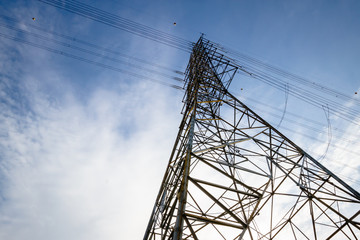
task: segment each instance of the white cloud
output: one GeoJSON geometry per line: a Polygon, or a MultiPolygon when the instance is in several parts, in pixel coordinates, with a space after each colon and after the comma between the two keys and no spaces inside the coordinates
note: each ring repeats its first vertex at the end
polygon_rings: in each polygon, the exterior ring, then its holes
{"type": "MultiPolygon", "coordinates": [[[[88,106],[81,104],[70,94],[64,104],[52,106],[46,98],[46,94],[33,91],[31,105],[37,117],[31,118],[13,114],[12,118],[2,115],[3,124],[2,132],[7,132],[1,139],[1,146],[3,153],[1,161],[1,169],[2,175],[6,174],[2,182],[3,187],[1,205],[0,236],[4,239],[96,239],[120,239],[140,238],[149,216],[177,129],[179,109],[171,109],[175,104],[167,101],[170,97],[168,92],[161,87],[141,83],[130,87],[127,92],[118,93],[116,89],[112,90],[99,89],[90,97],[88,106]],[[155,186],[151,190],[148,186],[155,186]]],[[[6,111],[11,112],[11,107],[6,111]]]]}
{"type": "Polygon", "coordinates": [[[0,239],[140,239],[145,230],[175,137],[180,119],[180,103],[182,93],[148,81],[137,82],[127,76],[117,75],[116,82],[104,72],[88,81],[111,83],[94,87],[84,96],[78,96],[78,88],[72,85],[73,80],[66,77],[60,66],[53,65],[52,56],[45,52],[4,41],[1,67],[0,102],[1,111],[0,118],[0,177],[0,239]],[[37,56],[36,60],[30,61],[33,56],[37,56]]]}

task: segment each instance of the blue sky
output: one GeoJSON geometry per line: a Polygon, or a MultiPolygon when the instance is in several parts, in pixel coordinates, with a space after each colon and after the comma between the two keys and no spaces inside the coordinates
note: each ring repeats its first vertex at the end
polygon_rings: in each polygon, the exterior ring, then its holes
{"type": "MultiPolygon", "coordinates": [[[[144,232],[180,123],[183,92],[133,75],[111,70],[11,40],[0,36],[0,239],[140,239],[144,232]]],[[[343,93],[359,101],[360,75],[360,1],[91,1],[82,2],[161,31],[195,42],[202,32],[209,39],[224,46],[343,93]]],[[[49,33],[54,32],[92,43],[130,56],[125,58],[103,50],[86,47],[105,55],[101,57],[74,50],[0,26],[0,33],[25,39],[40,45],[79,56],[117,68],[165,82],[182,85],[167,76],[184,78],[173,71],[185,72],[189,53],[105,25],[36,1],[0,1],[0,23],[74,45],[79,44],[49,33]],[[47,29],[47,33],[36,30],[28,25],[47,29]],[[140,63],[133,58],[138,58],[152,64],[140,63]],[[17,23],[6,20],[5,16],[16,19],[17,23]],[[118,58],[118,62],[111,61],[105,57],[118,58]],[[151,68],[152,73],[139,68],[151,68]]],[[[330,114],[332,132],[330,148],[326,151],[329,140],[327,120],[323,111],[252,78],[238,76],[229,90],[276,127],[281,120],[270,114],[285,115],[278,129],[317,159],[327,152],[322,162],[356,189],[360,189],[360,165],[358,140],[360,136],[359,120],[356,125],[330,114]]],[[[332,99],[355,111],[360,111],[359,107],[354,100],[343,101],[332,99]]]]}

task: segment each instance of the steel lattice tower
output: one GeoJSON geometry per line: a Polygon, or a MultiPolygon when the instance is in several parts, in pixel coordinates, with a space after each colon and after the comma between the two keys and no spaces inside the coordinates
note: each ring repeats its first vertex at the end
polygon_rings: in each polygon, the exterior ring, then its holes
{"type": "Polygon", "coordinates": [[[186,72],[186,92],[184,98],[183,117],[175,143],[145,234],[144,239],[258,239],[360,239],[360,194],[295,144],[228,92],[229,85],[239,68],[217,51],[211,43],[201,37],[194,46],[186,72]]]}

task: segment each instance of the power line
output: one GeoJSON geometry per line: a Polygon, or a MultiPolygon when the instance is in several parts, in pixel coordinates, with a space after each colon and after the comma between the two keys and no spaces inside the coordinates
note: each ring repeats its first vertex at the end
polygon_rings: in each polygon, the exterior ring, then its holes
{"type": "MultiPolygon", "coordinates": [[[[303,131],[296,131],[292,128],[283,126],[281,128],[292,133],[296,135],[298,135],[323,143],[323,139],[320,139],[316,137],[312,134],[311,135],[307,134],[303,131]]],[[[289,121],[291,124],[296,125],[309,130],[313,132],[317,132],[321,134],[325,133],[325,132],[316,128],[314,128],[306,124],[302,124],[298,122],[289,121]]],[[[328,144],[330,148],[330,145],[335,147],[337,148],[356,155],[359,155],[360,153],[341,146],[339,144],[331,143],[332,144],[328,144]]],[[[343,142],[347,142],[352,144],[356,143],[355,142],[343,137],[336,138],[338,139],[336,140],[341,140],[343,142]]],[[[281,116],[275,114],[270,112],[267,112],[270,115],[277,118],[281,118],[281,116]]],[[[247,104],[250,107],[256,111],[257,108],[255,106],[247,104]]],[[[266,113],[264,110],[261,110],[262,113],[266,113]]]]}
{"type": "MultiPolygon", "coordinates": [[[[294,86],[289,89],[289,94],[305,102],[318,108],[322,108],[323,105],[328,105],[331,112],[335,115],[354,124],[359,125],[359,119],[360,111],[355,110],[323,97],[317,94],[306,90],[299,87],[294,86]]],[[[258,80],[275,88],[282,91],[284,90],[284,82],[281,82],[277,79],[272,76],[267,74],[260,71],[257,71],[253,69],[248,70],[238,64],[239,70],[247,74],[248,76],[258,80]]]]}
{"type": "Polygon", "coordinates": [[[275,74],[307,86],[317,90],[341,99],[348,101],[354,101],[360,103],[360,100],[354,98],[337,90],[330,88],[327,86],[309,80],[303,77],[289,72],[269,64],[262,61],[239,52],[223,46],[217,43],[213,43],[219,50],[227,54],[231,55],[235,57],[233,60],[239,62],[242,60],[244,62],[250,63],[254,66],[260,67],[275,74]]]}
{"type": "Polygon", "coordinates": [[[288,98],[288,92],[289,92],[288,88],[289,88],[288,84],[285,85],[285,91],[284,89],[285,95],[285,103],[283,113],[281,117],[280,121],[277,126],[276,128],[279,128],[280,127],[283,120],[284,119],[287,108],[288,98]]]}
{"type": "Polygon", "coordinates": [[[69,48],[98,57],[100,57],[114,62],[127,64],[127,66],[136,68],[150,72],[156,74],[178,81],[182,82],[183,80],[180,78],[172,76],[169,75],[158,71],[146,68],[139,65],[134,64],[126,62],[122,60],[110,57],[93,51],[76,46],[63,42],[53,39],[49,38],[45,36],[34,33],[11,26],[2,24],[0,23],[0,27],[5,27],[7,28],[23,34],[26,36],[33,36],[39,39],[41,39],[50,42],[69,48]]]}
{"type": "MultiPolygon", "coordinates": [[[[56,40],[50,39],[41,35],[36,34],[28,32],[24,30],[18,29],[11,26],[6,25],[2,25],[4,26],[11,29],[37,37],[41,39],[43,39],[54,42],[61,45],[85,52],[99,57],[103,57],[110,60],[117,62],[121,62],[121,60],[119,61],[118,59],[110,58],[106,56],[87,50],[74,46],[71,45],[67,43],[60,42],[56,40]]],[[[155,73],[168,77],[170,77],[169,76],[159,72],[147,69],[144,68],[137,65],[133,65],[129,64],[133,67],[136,67],[142,69],[155,73]]],[[[180,80],[182,79],[172,77],[173,79],[182,81],[180,80]]],[[[288,92],[287,88],[285,88],[285,91],[288,92]]]]}
{"type": "Polygon", "coordinates": [[[91,60],[69,53],[59,50],[28,41],[20,38],[0,33],[0,36],[4,38],[18,42],[34,47],[48,51],[54,53],[61,55],[81,61],[95,65],[101,67],[112,70],[117,72],[124,73],[137,78],[149,80],[156,83],[160,84],[177,89],[178,90],[182,90],[183,88],[177,85],[165,82],[145,76],[126,70],[115,67],[105,64],[91,60]]]}
{"type": "MultiPolygon", "coordinates": [[[[56,49],[44,46],[44,45],[39,44],[28,41],[27,40],[12,36],[0,33],[1,37],[5,38],[22,43],[28,45],[41,49],[61,55],[78,60],[95,65],[108,69],[119,72],[127,74],[133,76],[137,78],[149,80],[166,86],[174,88],[178,90],[183,90],[183,88],[177,85],[176,85],[161,81],[141,75],[127,70],[125,70],[118,68],[105,64],[91,60],[72,54],[56,49]]],[[[317,139],[312,136],[302,133],[297,133],[308,138],[318,141],[318,139],[317,139]]],[[[352,151],[336,145],[338,149],[339,148],[350,153],[357,154],[359,153],[357,153],[352,151]]],[[[293,129],[282,127],[286,130],[288,130],[293,132],[293,129]]],[[[317,129],[311,129],[314,131],[317,129]]]]}
{"type": "MultiPolygon", "coordinates": [[[[317,128],[315,128],[307,124],[302,123],[284,119],[284,121],[286,121],[290,124],[297,125],[297,126],[305,128],[313,132],[316,132],[322,134],[326,133],[326,132],[317,128]]],[[[257,107],[253,105],[247,104],[249,106],[253,109],[255,110],[259,109],[257,112],[267,113],[269,115],[276,118],[280,118],[283,116],[280,116],[272,112],[264,110],[264,109],[257,108],[257,107]]],[[[341,137],[337,137],[336,139],[341,140],[345,142],[351,143],[355,143],[355,141],[353,140],[351,140],[342,136],[341,137]]],[[[289,128],[286,129],[290,130],[289,128]]],[[[280,127],[283,128],[285,127],[280,127]]],[[[320,141],[322,140],[317,140],[320,141]]],[[[293,130],[292,132],[294,132],[293,130]]],[[[316,139],[315,137],[314,139],[316,139]]]]}
{"type": "MultiPolygon", "coordinates": [[[[192,42],[182,39],[173,36],[157,30],[110,13],[79,2],[70,0],[66,1],[48,0],[38,0],[40,1],[56,7],[103,23],[135,34],[159,42],[188,51],[193,44],[192,42]],[[184,42],[187,47],[184,48],[184,42]]],[[[310,104],[319,108],[324,105],[328,105],[331,112],[335,115],[355,124],[358,124],[356,119],[360,112],[345,107],[335,102],[325,98],[317,94],[312,93],[303,89],[296,88],[296,92],[291,88],[288,93],[310,104]]],[[[263,73],[257,69],[251,69],[247,70],[234,59],[235,64],[239,67],[240,70],[245,72],[254,78],[259,80],[275,88],[280,89],[279,83],[282,81],[266,73],[263,73]]],[[[267,69],[284,76],[290,77],[298,81],[298,82],[307,83],[301,79],[297,78],[293,75],[281,70],[266,65],[267,69]]],[[[261,61],[252,58],[248,58],[248,61],[261,65],[261,61]]],[[[329,88],[323,88],[329,93],[334,93],[334,91],[330,91],[329,88]]],[[[227,51],[218,44],[213,45],[220,46],[221,51],[227,51]]],[[[317,84],[316,88],[320,88],[317,84]]],[[[342,96],[344,95],[340,94],[338,95],[342,96]]]]}
{"type": "Polygon", "coordinates": [[[39,1],[67,11],[84,17],[122,30],[154,41],[160,43],[185,51],[190,53],[194,43],[190,41],[184,39],[155,29],[147,26],[116,15],[99,9],[83,3],[73,0],[67,0],[63,1],[55,0],[39,0],[39,1]]]}
{"type": "Polygon", "coordinates": [[[303,78],[266,64],[258,60],[234,51],[230,51],[223,47],[219,44],[206,40],[210,44],[211,44],[221,53],[232,54],[236,56],[239,56],[240,60],[235,58],[231,59],[233,65],[238,67],[239,70],[249,77],[256,79],[272,87],[282,91],[286,91],[284,86],[289,85],[289,94],[301,100],[318,108],[322,108],[325,105],[329,106],[329,111],[333,114],[356,125],[360,125],[360,111],[349,107],[344,106],[344,105],[324,97],[320,95],[285,81],[282,78],[292,79],[299,83],[318,91],[325,93],[325,94],[338,97],[339,96],[343,99],[349,101],[349,100],[353,101],[354,99],[342,93],[319,84],[309,84],[309,81],[303,78]]]}
{"type": "Polygon", "coordinates": [[[141,59],[136,57],[130,56],[124,53],[100,46],[71,36],[60,33],[36,26],[32,24],[23,23],[16,19],[8,16],[2,15],[0,15],[0,16],[3,20],[8,21],[38,30],[64,39],[69,40],[75,43],[79,43],[89,47],[109,53],[133,60],[143,64],[149,65],[169,71],[180,75],[185,75],[182,71],[171,68],[158,64],[141,59]]]}
{"type": "MultiPolygon", "coordinates": [[[[261,107],[262,106],[264,107],[259,109],[262,109],[260,110],[265,112],[267,111],[265,107],[270,108],[279,112],[283,110],[263,102],[256,99],[250,97],[246,97],[246,98],[247,99],[243,98],[244,101],[248,100],[254,103],[258,103],[261,107]]],[[[287,111],[287,115],[290,116],[291,116],[297,119],[302,119],[308,122],[319,126],[323,126],[323,123],[318,122],[313,119],[307,118],[305,116],[301,115],[291,112],[287,111]]],[[[334,128],[331,130],[343,133],[347,131],[338,128],[334,128]]]]}
{"type": "Polygon", "coordinates": [[[328,106],[323,106],[323,109],[327,120],[328,126],[328,143],[325,151],[322,156],[317,160],[320,161],[325,158],[331,144],[332,136],[332,129],[331,125],[329,109],[328,106]]]}
{"type": "MultiPolygon", "coordinates": [[[[76,1],[56,1],[38,0],[45,3],[85,17],[135,34],[164,44],[173,47],[187,51],[190,49],[193,43],[189,41],[175,37],[171,35],[132,21],[98,9],[85,4],[80,3],[76,1]]],[[[297,91],[289,90],[288,93],[308,103],[318,107],[323,106],[323,104],[327,104],[332,112],[338,116],[349,121],[356,122],[356,118],[359,112],[351,109],[345,108],[341,105],[333,101],[327,99],[317,94],[307,92],[306,90],[297,88],[297,91]]],[[[244,59],[241,63],[236,59],[233,60],[239,68],[242,71],[246,73],[250,76],[264,82],[277,89],[284,89],[282,80],[256,68],[256,66],[264,66],[261,61],[251,58],[247,63],[244,59]],[[247,66],[245,65],[251,63],[254,65],[247,66]]],[[[282,70],[272,68],[271,66],[265,66],[268,71],[275,73],[281,76],[286,76],[289,78],[293,78],[301,82],[295,75],[290,74],[282,70]]],[[[317,83],[314,89],[325,89],[327,93],[337,93],[326,88],[323,88],[319,85],[317,83]]],[[[75,56],[79,60],[89,62],[90,60],[70,54],[65,56],[71,57],[75,56]]],[[[102,64],[100,65],[93,61],[88,63],[90,63],[110,69],[114,67],[102,64]]],[[[62,51],[59,52],[64,55],[62,51]]]]}

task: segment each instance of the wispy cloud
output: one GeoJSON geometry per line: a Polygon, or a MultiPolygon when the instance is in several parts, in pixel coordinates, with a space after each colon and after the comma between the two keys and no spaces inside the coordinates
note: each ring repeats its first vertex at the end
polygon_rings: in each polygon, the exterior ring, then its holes
{"type": "MultiPolygon", "coordinates": [[[[145,227],[166,162],[176,130],[179,109],[172,109],[173,103],[167,101],[169,94],[160,87],[142,83],[129,87],[127,92],[120,93],[115,90],[98,89],[90,96],[88,104],[84,105],[69,94],[63,103],[51,104],[46,93],[22,88],[18,93],[31,96],[26,99],[31,107],[31,111],[25,110],[20,114],[16,110],[20,102],[16,102],[8,96],[1,99],[8,102],[2,105],[1,154],[1,182],[2,188],[0,210],[0,236],[4,239],[25,239],[29,237],[39,239],[68,239],[133,238],[135,231],[140,238],[139,225],[145,227]],[[155,186],[150,191],[149,186],[155,186]]],[[[4,85],[7,77],[2,77],[4,85]]]]}
{"type": "Polygon", "coordinates": [[[85,95],[79,92],[79,83],[73,84],[77,79],[61,70],[61,65],[53,65],[52,54],[2,40],[0,92],[0,186],[0,239],[140,239],[146,226],[177,131],[180,115],[181,94],[172,89],[146,81],[135,80],[126,75],[108,75],[105,71],[88,80],[100,84],[91,88],[85,95]]]}

